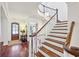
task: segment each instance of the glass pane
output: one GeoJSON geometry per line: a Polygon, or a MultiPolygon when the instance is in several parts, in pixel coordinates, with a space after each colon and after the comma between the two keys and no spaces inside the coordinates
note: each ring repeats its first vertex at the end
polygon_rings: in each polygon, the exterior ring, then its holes
{"type": "Polygon", "coordinates": [[[17,24],[13,24],[12,33],[13,34],[18,34],[18,25],[17,24]]]}

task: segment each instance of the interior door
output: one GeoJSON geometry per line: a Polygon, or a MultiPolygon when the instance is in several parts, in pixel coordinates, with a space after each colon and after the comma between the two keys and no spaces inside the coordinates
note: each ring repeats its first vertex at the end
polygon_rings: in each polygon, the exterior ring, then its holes
{"type": "Polygon", "coordinates": [[[10,40],[19,40],[19,24],[17,23],[12,23],[11,26],[11,37],[12,39],[10,40]]]}

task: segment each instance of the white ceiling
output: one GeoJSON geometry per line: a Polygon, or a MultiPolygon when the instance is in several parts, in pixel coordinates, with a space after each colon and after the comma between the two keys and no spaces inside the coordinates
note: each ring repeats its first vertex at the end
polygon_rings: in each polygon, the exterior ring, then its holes
{"type": "Polygon", "coordinates": [[[39,2],[9,2],[7,3],[8,7],[9,14],[11,17],[18,18],[23,18],[21,19],[29,17],[38,18],[40,17],[38,13],[37,13],[39,2]]]}

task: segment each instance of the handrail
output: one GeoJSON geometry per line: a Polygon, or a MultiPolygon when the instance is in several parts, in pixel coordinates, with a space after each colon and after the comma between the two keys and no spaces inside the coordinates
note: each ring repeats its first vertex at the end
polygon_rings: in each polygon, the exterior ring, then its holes
{"type": "Polygon", "coordinates": [[[47,25],[57,13],[56,13],[50,18],[51,19],[47,21],[37,32],[32,34],[31,36],[30,34],[30,37],[34,37],[35,36],[47,25]]]}
{"type": "Polygon", "coordinates": [[[72,35],[75,23],[76,22],[72,21],[69,33],[67,37],[67,39],[65,45],[69,47],[70,45],[72,35]]]}
{"type": "Polygon", "coordinates": [[[75,23],[74,20],[71,24],[70,31],[65,44],[64,47],[65,51],[66,51],[71,54],[75,56],[75,57],[79,57],[79,48],[77,47],[73,47],[72,45],[69,49],[70,44],[73,31],[75,23]]]}

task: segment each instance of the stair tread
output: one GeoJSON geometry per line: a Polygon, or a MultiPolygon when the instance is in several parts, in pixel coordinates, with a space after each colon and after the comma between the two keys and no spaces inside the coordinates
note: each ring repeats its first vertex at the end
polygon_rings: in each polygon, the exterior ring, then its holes
{"type": "Polygon", "coordinates": [[[67,29],[51,29],[54,30],[69,30],[67,29]]]}
{"type": "Polygon", "coordinates": [[[56,27],[69,27],[66,25],[64,26],[53,26],[56,27]]]}
{"type": "Polygon", "coordinates": [[[56,50],[62,53],[63,53],[63,48],[61,48],[52,44],[45,42],[43,44],[56,50]]]}
{"type": "Polygon", "coordinates": [[[59,38],[66,39],[66,37],[60,36],[53,35],[49,35],[47,36],[55,37],[59,38]]]}
{"type": "Polygon", "coordinates": [[[68,34],[65,32],[49,32],[52,33],[63,34],[68,34]]]}
{"type": "Polygon", "coordinates": [[[60,57],[60,56],[53,52],[42,46],[42,47],[39,48],[43,51],[43,52],[47,54],[51,57],[60,57]]]}
{"type": "Polygon", "coordinates": [[[38,51],[35,55],[38,57],[45,57],[42,53],[38,51]]]}
{"type": "Polygon", "coordinates": [[[64,45],[64,42],[60,41],[54,39],[46,38],[46,40],[58,43],[64,45]]]}

